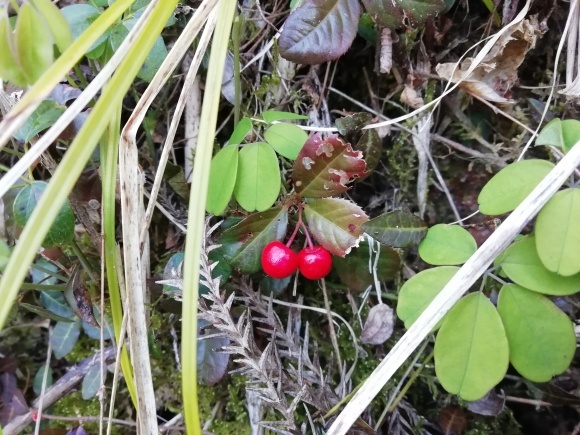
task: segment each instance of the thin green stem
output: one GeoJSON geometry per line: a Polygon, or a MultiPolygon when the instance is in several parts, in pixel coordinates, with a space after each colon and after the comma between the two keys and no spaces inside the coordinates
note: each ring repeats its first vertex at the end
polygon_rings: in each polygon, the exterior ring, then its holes
{"type": "Polygon", "coordinates": [[[71,248],[72,246],[73,251],[81,263],[84,269],[89,276],[92,282],[97,283],[98,281],[94,273],[92,266],[82,251],[80,247],[74,238],[71,243],[71,248]]]}
{"type": "Polygon", "coordinates": [[[233,23],[232,32],[233,58],[234,82],[234,125],[237,125],[240,119],[241,105],[241,83],[240,76],[241,72],[240,65],[240,36],[242,24],[242,17],[237,13],[233,23]]]}
{"type": "Polygon", "coordinates": [[[221,89],[221,84],[232,23],[236,5],[236,0],[222,0],[217,7],[218,16],[211,49],[200,122],[200,127],[193,171],[192,190],[197,193],[190,196],[188,229],[186,239],[184,264],[190,265],[184,271],[182,315],[182,388],[184,412],[187,432],[193,435],[201,435],[201,430],[197,392],[197,320],[201,250],[204,239],[205,209],[209,180],[209,169],[211,163],[221,89]]]}

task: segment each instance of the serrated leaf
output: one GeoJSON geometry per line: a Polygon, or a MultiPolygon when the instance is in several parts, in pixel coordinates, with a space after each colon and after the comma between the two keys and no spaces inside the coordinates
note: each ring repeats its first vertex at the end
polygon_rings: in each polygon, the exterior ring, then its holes
{"type": "Polygon", "coordinates": [[[427,232],[427,225],[422,219],[411,213],[397,210],[379,216],[370,220],[362,225],[363,230],[370,236],[381,243],[388,246],[399,248],[403,248],[418,244],[425,236],[427,232]]]}
{"type": "Polygon", "coordinates": [[[271,110],[267,110],[262,113],[263,120],[268,123],[272,123],[276,121],[285,120],[307,120],[308,118],[307,116],[289,112],[271,110]]]}
{"type": "Polygon", "coordinates": [[[556,305],[545,296],[528,290],[515,284],[509,284],[503,286],[500,292],[498,302],[498,310],[503,322],[509,343],[510,353],[510,362],[521,375],[535,382],[548,382],[553,376],[563,373],[571,363],[576,347],[576,339],[572,322],[556,305]]]}
{"type": "Polygon", "coordinates": [[[361,343],[377,345],[382,344],[390,338],[393,332],[394,318],[394,314],[392,309],[387,304],[382,303],[373,307],[372,307],[365,322],[361,335],[361,343]]]}
{"type": "Polygon", "coordinates": [[[486,215],[500,215],[514,210],[532,191],[550,171],[554,168],[553,164],[544,160],[532,159],[530,160],[522,160],[511,164],[501,170],[489,180],[483,188],[478,197],[479,210],[486,215]]]}
{"type": "Polygon", "coordinates": [[[58,359],[63,358],[71,352],[75,345],[80,335],[81,325],[80,319],[76,319],[75,321],[70,323],[60,322],[56,323],[50,338],[52,348],[54,356],[58,359]]]}
{"type": "Polygon", "coordinates": [[[509,347],[505,331],[500,317],[495,307],[483,294],[478,292],[470,294],[462,298],[448,313],[436,337],[434,350],[435,370],[438,379],[442,386],[450,393],[457,394],[464,400],[472,401],[480,399],[492,388],[500,382],[506,374],[509,362],[509,347]]]}
{"type": "Polygon", "coordinates": [[[3,272],[9,260],[11,254],[11,250],[7,243],[4,240],[0,239],[0,272],[3,272]]]}
{"type": "MultiPolygon", "coordinates": [[[[46,365],[42,365],[36,373],[33,383],[33,389],[34,393],[38,396],[42,393],[42,387],[44,379],[44,375],[47,369],[46,365]]],[[[48,370],[46,382],[45,387],[45,392],[53,383],[53,371],[49,366],[48,370]]]]}
{"type": "Polygon", "coordinates": [[[28,2],[24,2],[21,6],[18,15],[15,32],[16,34],[16,44],[18,56],[18,61],[26,79],[29,84],[34,84],[50,66],[54,60],[53,37],[42,15],[28,2]]]}
{"type": "MultiPolygon", "coordinates": [[[[69,203],[68,199],[63,205],[54,221],[45,238],[42,246],[46,248],[65,244],[71,241],[74,237],[74,232],[75,216],[69,203]]],[[[47,183],[40,181],[35,181],[22,189],[18,194],[13,203],[13,214],[16,223],[23,227],[27,222],[42,195],[46,189],[47,183]]]]}
{"type": "Polygon", "coordinates": [[[73,313],[71,309],[67,303],[64,297],[63,292],[55,290],[46,290],[40,292],[40,301],[45,308],[50,311],[59,316],[69,319],[73,317],[73,313]]]}
{"type": "Polygon", "coordinates": [[[477,249],[477,245],[472,235],[464,228],[457,225],[451,225],[439,224],[432,227],[428,230],[426,235],[419,245],[419,254],[422,260],[429,264],[438,266],[443,265],[456,265],[464,263],[474,254],[477,249]]]}
{"type": "Polygon", "coordinates": [[[253,128],[252,123],[250,119],[244,116],[238,123],[235,127],[233,132],[228,141],[228,145],[234,145],[241,144],[245,138],[252,129],[253,128]]]}
{"type": "Polygon", "coordinates": [[[551,295],[569,295],[580,291],[580,274],[569,276],[562,276],[548,270],[541,261],[537,253],[535,238],[531,236],[526,236],[509,246],[503,254],[501,265],[503,271],[509,279],[523,287],[541,293],[551,295]]]}
{"type": "Polygon", "coordinates": [[[415,26],[422,24],[430,18],[435,17],[441,12],[445,10],[447,6],[444,0],[362,0],[365,9],[380,27],[386,27],[395,29],[404,25],[408,26],[409,24],[415,26]]]}
{"type": "MultiPolygon", "coordinates": [[[[200,382],[206,385],[213,385],[220,381],[226,373],[229,360],[229,354],[220,352],[219,349],[229,345],[229,340],[225,337],[214,337],[207,339],[202,339],[198,340],[197,356],[198,378],[200,382]]],[[[211,332],[215,333],[218,330],[212,330],[211,332]]]]}
{"type": "Polygon", "coordinates": [[[545,145],[553,145],[567,152],[580,140],[580,121],[572,119],[563,121],[558,118],[555,118],[544,127],[538,136],[535,144],[536,146],[545,145]]]}
{"type": "Polygon", "coordinates": [[[75,321],[71,318],[64,317],[54,314],[53,312],[36,305],[20,302],[19,306],[42,317],[43,318],[53,320],[60,322],[72,322],[75,321]]]}
{"type": "Polygon", "coordinates": [[[263,142],[259,142],[246,145],[239,153],[238,162],[238,170],[234,190],[234,195],[238,203],[247,211],[263,211],[268,209],[275,203],[279,193],[281,180],[277,157],[271,146],[263,142]]]}
{"type": "Polygon", "coordinates": [[[366,168],[367,174],[360,178],[366,177],[369,174],[376,168],[381,158],[383,147],[383,142],[375,129],[369,129],[364,131],[362,136],[357,143],[355,147],[356,150],[362,151],[364,159],[366,163],[366,168]]]}
{"type": "Polygon", "coordinates": [[[284,237],[286,233],[288,221],[288,213],[286,208],[280,207],[276,207],[266,211],[253,214],[244,219],[234,226],[224,231],[217,242],[222,245],[223,253],[224,257],[231,266],[243,273],[254,273],[260,270],[261,266],[261,255],[265,246],[272,241],[277,240],[281,241],[284,237]]]}
{"type": "Polygon", "coordinates": [[[358,246],[359,241],[363,232],[361,225],[369,219],[363,210],[353,202],[339,198],[322,198],[305,204],[304,211],[309,231],[314,239],[322,246],[331,253],[337,256],[343,257],[350,252],[351,248],[358,246]]]}
{"type": "Polygon", "coordinates": [[[278,41],[279,50],[282,57],[293,62],[303,64],[318,64],[336,59],[345,53],[351,45],[356,35],[358,24],[358,20],[362,12],[359,2],[347,0],[320,0],[305,2],[291,14],[287,19],[278,41]]]}
{"type": "Polygon", "coordinates": [[[102,366],[99,364],[94,364],[88,371],[83,379],[82,383],[81,392],[83,400],[88,400],[95,396],[98,392],[101,386],[101,370],[102,370],[104,379],[102,380],[106,380],[107,371],[106,369],[106,365],[102,366]]]}
{"type": "Polygon", "coordinates": [[[404,323],[407,330],[412,325],[437,295],[458,271],[459,267],[446,266],[423,270],[418,273],[405,282],[399,292],[396,311],[397,315],[404,323]]]}
{"type": "Polygon", "coordinates": [[[46,100],[41,103],[24,123],[13,135],[14,138],[22,142],[28,143],[33,138],[42,131],[51,127],[65,111],[66,107],[50,100],[46,100]]]}
{"type": "Polygon", "coordinates": [[[279,123],[271,126],[264,132],[264,136],[267,142],[281,155],[291,160],[295,160],[303,146],[308,139],[308,134],[296,125],[287,123],[279,123]]]}
{"type": "MultiPolygon", "coordinates": [[[[374,283],[374,279],[372,269],[374,266],[377,253],[373,253],[372,259],[369,259],[370,255],[370,248],[367,240],[362,240],[358,248],[353,248],[350,253],[343,258],[339,257],[334,258],[333,262],[334,268],[341,280],[351,291],[360,292],[364,290],[374,283]]],[[[376,263],[377,275],[377,279],[381,282],[394,277],[400,268],[400,256],[397,251],[381,245],[378,262],[376,263]]]]}
{"type": "Polygon", "coordinates": [[[350,144],[346,143],[335,134],[323,140],[316,132],[306,142],[302,148],[294,164],[293,177],[296,192],[303,197],[312,198],[322,198],[337,195],[348,190],[348,184],[354,179],[363,176],[366,172],[366,165],[361,152],[353,150],[350,144]]]}
{"type": "Polygon", "coordinates": [[[535,229],[536,250],[541,261],[547,269],[560,275],[567,276],[575,275],[580,272],[580,188],[571,188],[556,193],[540,211],[537,217],[535,229]]]}
{"type": "Polygon", "coordinates": [[[221,149],[213,158],[211,163],[208,193],[206,205],[206,211],[215,215],[219,215],[224,212],[230,200],[233,193],[238,171],[238,166],[239,154],[238,145],[228,145],[221,149]]]}

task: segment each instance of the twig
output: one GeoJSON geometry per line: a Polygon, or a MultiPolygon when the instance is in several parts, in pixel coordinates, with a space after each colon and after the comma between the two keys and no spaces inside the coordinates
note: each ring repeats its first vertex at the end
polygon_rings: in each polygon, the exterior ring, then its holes
{"type": "Polygon", "coordinates": [[[334,328],[334,324],[332,320],[332,316],[328,297],[328,293],[326,287],[325,279],[323,277],[320,281],[320,287],[321,285],[324,300],[324,304],[328,321],[329,327],[329,331],[332,343],[336,354],[339,372],[342,372],[343,368],[341,356],[335,329],[334,328]]]}

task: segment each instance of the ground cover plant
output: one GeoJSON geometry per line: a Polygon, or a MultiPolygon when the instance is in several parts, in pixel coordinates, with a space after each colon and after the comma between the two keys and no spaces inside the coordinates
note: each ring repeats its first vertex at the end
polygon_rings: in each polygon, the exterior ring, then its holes
{"type": "Polygon", "coordinates": [[[0,324],[0,433],[188,433],[375,434],[578,433],[577,295],[580,290],[580,145],[580,123],[576,118],[580,3],[503,0],[322,0],[245,2],[209,0],[181,3],[155,0],[75,1],[24,0],[0,3],[0,324]]]}

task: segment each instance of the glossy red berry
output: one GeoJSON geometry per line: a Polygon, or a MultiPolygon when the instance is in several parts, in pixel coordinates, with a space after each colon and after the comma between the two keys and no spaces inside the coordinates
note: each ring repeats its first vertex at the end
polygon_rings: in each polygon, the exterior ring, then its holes
{"type": "Polygon", "coordinates": [[[273,278],[282,279],[290,276],[298,269],[298,257],[296,253],[279,241],[274,241],[267,244],[262,253],[261,260],[262,268],[267,275],[273,278]]]}
{"type": "Polygon", "coordinates": [[[314,280],[324,278],[330,272],[332,265],[332,257],[328,250],[321,246],[314,246],[312,247],[307,247],[300,251],[298,255],[299,263],[299,269],[303,276],[309,279],[314,280]]]}

